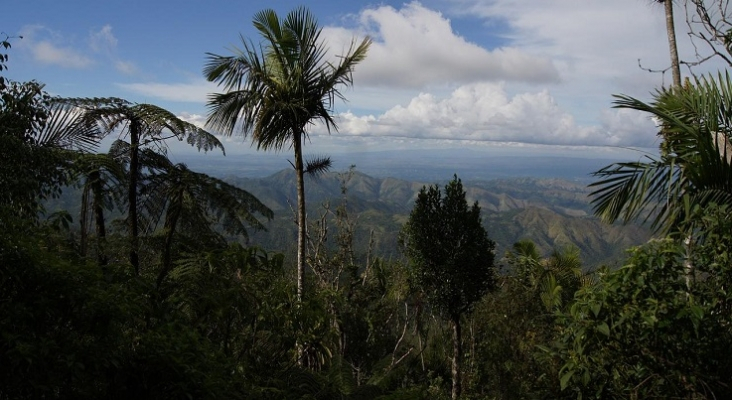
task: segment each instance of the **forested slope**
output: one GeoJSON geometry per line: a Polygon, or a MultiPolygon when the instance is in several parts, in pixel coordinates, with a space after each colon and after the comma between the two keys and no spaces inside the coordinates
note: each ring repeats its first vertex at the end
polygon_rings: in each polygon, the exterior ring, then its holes
{"type": "MultiPolygon", "coordinates": [[[[517,241],[527,239],[534,241],[542,253],[548,254],[556,248],[578,247],[586,267],[591,268],[602,264],[617,265],[624,256],[626,248],[643,243],[651,236],[648,230],[636,224],[624,226],[603,224],[591,214],[588,195],[590,190],[584,185],[559,179],[516,178],[499,180],[465,182],[466,192],[469,202],[478,201],[482,209],[484,222],[491,238],[497,242],[497,251],[500,256],[517,241]]],[[[396,237],[412,207],[419,188],[436,182],[419,182],[390,178],[378,178],[353,171],[325,174],[310,180],[306,190],[311,220],[322,213],[326,204],[333,211],[345,199],[349,213],[356,222],[355,246],[362,254],[366,251],[371,231],[374,231],[375,250],[378,255],[388,257],[399,257],[396,237]]],[[[250,239],[266,248],[282,250],[292,246],[294,239],[292,206],[295,198],[294,173],[284,170],[264,178],[246,178],[231,176],[226,180],[251,192],[275,211],[275,218],[267,224],[268,231],[255,233],[250,239]]]]}

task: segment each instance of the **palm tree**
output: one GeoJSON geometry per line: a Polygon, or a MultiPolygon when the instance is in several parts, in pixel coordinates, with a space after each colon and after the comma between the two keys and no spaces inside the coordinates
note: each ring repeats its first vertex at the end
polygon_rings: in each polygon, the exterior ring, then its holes
{"type": "Polygon", "coordinates": [[[80,216],[80,251],[82,256],[86,255],[88,240],[88,234],[92,220],[95,226],[96,238],[96,249],[98,264],[102,266],[106,265],[107,259],[104,253],[104,243],[106,236],[106,230],[104,214],[104,209],[108,209],[123,196],[120,189],[127,178],[125,169],[120,161],[114,155],[115,142],[110,153],[88,154],[82,154],[76,158],[73,167],[75,173],[80,174],[82,189],[82,196],[80,216]]]}
{"type": "Polygon", "coordinates": [[[561,249],[555,249],[549,257],[543,259],[536,245],[532,240],[524,239],[515,243],[510,250],[506,252],[505,260],[513,269],[512,274],[521,284],[529,296],[533,296],[540,300],[547,311],[552,311],[569,303],[577,290],[581,287],[590,284],[590,276],[583,273],[579,249],[572,247],[561,249]]]}
{"type": "Polygon", "coordinates": [[[352,85],[352,72],[356,64],[364,59],[371,40],[365,37],[357,46],[353,41],[347,52],[334,64],[325,59],[327,49],[321,38],[321,29],[309,11],[301,7],[290,12],[283,20],[272,10],[264,10],[254,15],[253,23],[264,41],[258,46],[242,38],[243,50],[237,48],[235,56],[208,55],[208,62],[204,69],[205,78],[222,86],[225,92],[211,95],[208,102],[209,112],[207,122],[210,127],[230,135],[237,129],[245,136],[251,135],[259,150],[280,150],[288,145],[294,152],[294,167],[297,180],[297,213],[298,235],[297,266],[297,299],[302,300],[306,231],[304,173],[322,170],[330,164],[327,158],[306,166],[303,161],[302,146],[308,135],[308,129],[317,122],[323,123],[329,132],[338,128],[331,114],[336,99],[345,99],[338,87],[352,85]]]}
{"type": "Polygon", "coordinates": [[[729,143],[732,132],[732,81],[727,73],[716,78],[710,77],[697,80],[695,85],[688,85],[676,90],[660,90],[649,104],[627,96],[616,96],[615,106],[643,111],[652,115],[659,123],[663,138],[660,157],[646,156],[645,160],[613,164],[595,173],[601,180],[592,184],[595,189],[591,194],[594,213],[610,223],[620,219],[627,221],[639,218],[651,222],[652,227],[663,233],[686,232],[693,222],[690,218],[690,205],[732,204],[732,148],[729,143]]]}
{"type": "Polygon", "coordinates": [[[120,138],[129,135],[129,174],[127,198],[128,210],[128,224],[131,244],[129,260],[136,274],[139,274],[139,260],[138,256],[139,238],[138,195],[138,183],[142,168],[139,159],[141,149],[151,145],[164,146],[163,141],[169,138],[175,138],[179,140],[185,140],[190,144],[206,151],[219,148],[223,151],[223,146],[215,136],[200,128],[179,118],[172,113],[155,105],[132,103],[122,99],[114,98],[103,99],[66,99],[67,103],[85,110],[85,119],[88,123],[99,122],[107,134],[120,130],[120,138]]]}
{"type": "Polygon", "coordinates": [[[143,162],[153,171],[142,190],[145,200],[141,208],[146,211],[146,220],[152,227],[157,226],[162,220],[164,240],[161,258],[161,266],[156,283],[159,288],[172,268],[172,251],[174,235],[183,231],[200,243],[202,237],[220,237],[213,229],[213,223],[219,223],[224,233],[248,237],[247,226],[263,231],[266,227],[254,216],[255,212],[271,220],[273,212],[250,193],[216,178],[189,170],[185,164],[173,164],[165,155],[146,149],[142,155],[143,162]]]}
{"type": "Polygon", "coordinates": [[[671,65],[673,84],[676,87],[681,87],[680,64],[677,47],[674,18],[673,7],[673,0],[655,0],[660,3],[664,3],[664,8],[668,41],[669,43],[669,49],[671,65]]]}

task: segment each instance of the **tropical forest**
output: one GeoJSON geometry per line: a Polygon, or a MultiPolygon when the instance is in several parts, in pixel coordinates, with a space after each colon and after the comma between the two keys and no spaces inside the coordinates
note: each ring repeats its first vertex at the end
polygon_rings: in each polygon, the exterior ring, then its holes
{"type": "MultiPolygon", "coordinates": [[[[677,55],[672,15],[668,31],[672,80],[644,99],[612,93],[614,108],[638,111],[656,122],[659,150],[632,162],[618,161],[596,170],[587,185],[529,180],[474,182],[449,172],[438,182],[409,183],[393,179],[375,180],[354,167],[335,171],[329,155],[309,156],[303,151],[315,123],[337,136],[339,126],[332,107],[359,88],[353,73],[369,55],[371,37],[354,37],[341,56],[330,57],[316,15],[303,6],[283,14],[266,8],[249,18],[259,36],[245,37],[227,52],[205,54],[202,76],[219,89],[208,96],[206,125],[194,124],[159,106],[112,97],[61,97],[48,93],[42,79],[20,82],[7,78],[20,36],[0,35],[0,399],[643,399],[732,399],[732,137],[732,79],[726,69],[699,75],[677,55]],[[226,152],[223,137],[241,136],[259,151],[287,153],[291,164],[265,181],[209,174],[169,157],[169,142],[185,143],[203,156],[226,152]],[[542,222],[547,235],[528,235],[529,225],[542,222]],[[577,217],[546,222],[560,214],[577,217]],[[681,67],[691,70],[682,82],[681,67]]],[[[659,0],[671,14],[675,3],[693,3],[715,58],[732,62],[732,20],[717,19],[710,2],[659,0]]]]}

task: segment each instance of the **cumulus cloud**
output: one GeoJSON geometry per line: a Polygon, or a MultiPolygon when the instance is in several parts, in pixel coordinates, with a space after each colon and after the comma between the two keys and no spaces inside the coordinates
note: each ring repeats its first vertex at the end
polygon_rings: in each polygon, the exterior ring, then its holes
{"type": "MultiPolygon", "coordinates": [[[[456,34],[451,21],[442,13],[428,9],[417,3],[410,3],[399,9],[385,6],[363,10],[357,17],[358,29],[332,28],[327,32],[330,42],[344,43],[355,35],[369,34],[374,40],[368,56],[354,74],[359,87],[385,85],[390,88],[421,89],[421,93],[388,105],[385,111],[360,115],[350,112],[341,114],[341,132],[354,135],[477,141],[503,141],[545,144],[608,146],[655,146],[656,140],[653,124],[643,114],[627,110],[609,110],[612,93],[626,93],[643,97],[659,84],[660,77],[638,69],[638,57],[650,66],[666,66],[665,30],[662,12],[654,15],[648,4],[634,0],[589,3],[570,0],[539,2],[528,0],[454,0],[455,7],[447,12],[455,18],[482,18],[487,26],[497,21],[510,29],[499,32],[507,46],[494,49],[481,47],[456,34]]],[[[382,98],[383,104],[389,104],[389,98],[382,98]]],[[[354,98],[357,102],[360,96],[355,90],[354,98]]]]}
{"type": "MultiPolygon", "coordinates": [[[[544,1],[520,0],[453,0],[453,11],[459,15],[479,16],[487,21],[501,20],[510,28],[503,35],[514,46],[530,53],[550,57],[560,71],[563,80],[586,82],[590,77],[594,79],[599,89],[611,85],[622,85],[626,88],[643,89],[646,93],[660,82],[661,77],[638,68],[639,58],[646,68],[663,69],[670,65],[663,9],[652,2],[631,0],[595,1],[562,0],[544,1]]],[[[693,55],[693,47],[679,35],[682,54],[693,55]]],[[[677,13],[677,27],[686,26],[681,13],[677,13]]]]}
{"type": "Polygon", "coordinates": [[[532,93],[522,93],[510,96],[506,93],[504,85],[491,83],[478,83],[460,86],[449,97],[439,98],[427,93],[420,94],[407,105],[394,107],[380,115],[358,116],[350,112],[339,114],[340,133],[345,135],[403,137],[430,139],[519,142],[542,144],[609,146],[652,146],[655,139],[655,128],[650,120],[639,113],[628,110],[620,110],[603,112],[600,125],[582,125],[577,123],[572,115],[561,108],[547,91],[532,93]]]}
{"type": "MultiPolygon", "coordinates": [[[[506,142],[572,146],[623,146],[652,147],[657,144],[656,129],[646,115],[634,111],[610,109],[611,93],[624,93],[647,99],[662,77],[638,69],[638,57],[648,66],[664,68],[668,59],[662,10],[654,14],[653,5],[635,0],[617,0],[610,2],[591,2],[576,0],[452,0],[453,7],[435,11],[415,2],[397,8],[385,6],[367,8],[350,17],[347,26],[327,26],[323,34],[329,44],[331,58],[344,53],[354,37],[371,36],[374,40],[366,59],[357,66],[354,74],[355,88],[345,93],[353,109],[338,115],[341,136],[359,140],[387,138],[400,140],[459,141],[466,143],[506,142]],[[483,20],[491,35],[501,35],[503,47],[493,48],[482,46],[458,34],[456,29],[467,15],[483,20]]],[[[208,94],[219,90],[213,85],[201,79],[177,84],[141,83],[119,85],[126,89],[150,97],[173,101],[205,102],[208,94]]],[[[320,126],[312,134],[326,134],[320,126]]],[[[99,41],[109,39],[100,32],[99,41]]]]}
{"type": "Polygon", "coordinates": [[[359,84],[411,88],[422,88],[434,85],[459,84],[478,80],[495,81],[505,80],[536,83],[557,82],[559,74],[549,58],[535,55],[513,47],[486,49],[461,37],[453,30],[450,20],[440,13],[414,2],[405,5],[398,10],[388,5],[361,11],[356,29],[333,27],[323,29],[334,49],[342,49],[355,36],[371,35],[373,42],[367,57],[357,68],[355,74],[359,84]]]}
{"type": "Polygon", "coordinates": [[[194,124],[200,128],[204,128],[206,121],[206,117],[200,114],[193,113],[187,112],[182,112],[177,115],[177,117],[184,121],[194,124]]]}

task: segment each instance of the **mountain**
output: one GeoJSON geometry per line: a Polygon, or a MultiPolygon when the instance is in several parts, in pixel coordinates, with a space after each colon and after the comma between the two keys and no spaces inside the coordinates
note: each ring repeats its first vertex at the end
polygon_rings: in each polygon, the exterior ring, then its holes
{"type": "MultiPolygon", "coordinates": [[[[499,259],[512,244],[522,239],[531,239],[547,255],[554,249],[572,246],[579,248],[585,265],[590,268],[603,264],[616,265],[622,260],[626,249],[645,242],[650,238],[649,230],[637,225],[606,225],[592,215],[586,185],[561,179],[521,178],[492,180],[462,180],[469,202],[478,201],[482,209],[484,222],[489,235],[497,244],[497,252],[499,259]]],[[[388,259],[401,257],[397,244],[398,233],[407,219],[420,188],[437,182],[412,181],[394,178],[378,178],[355,171],[325,174],[317,178],[306,178],[306,199],[308,206],[308,218],[311,224],[316,222],[327,208],[331,227],[335,208],[345,200],[349,215],[355,222],[354,242],[357,252],[364,254],[369,244],[369,239],[373,231],[375,253],[388,259]]],[[[269,249],[290,252],[296,241],[293,210],[296,199],[294,173],[290,170],[284,170],[263,178],[253,178],[230,176],[226,180],[249,191],[275,211],[275,219],[269,223],[267,232],[258,232],[251,235],[251,241],[269,249]]]]}

